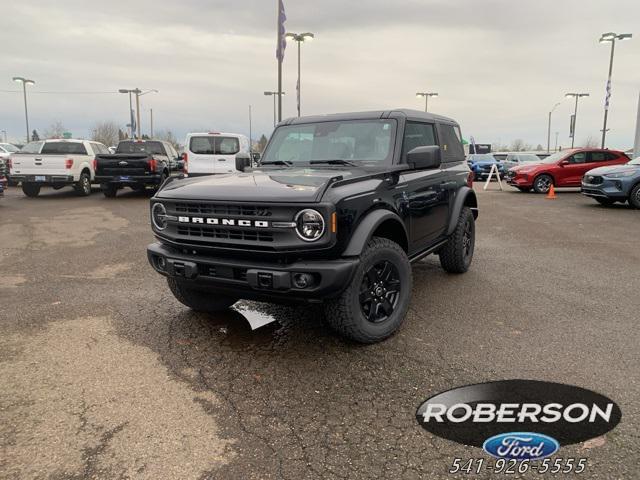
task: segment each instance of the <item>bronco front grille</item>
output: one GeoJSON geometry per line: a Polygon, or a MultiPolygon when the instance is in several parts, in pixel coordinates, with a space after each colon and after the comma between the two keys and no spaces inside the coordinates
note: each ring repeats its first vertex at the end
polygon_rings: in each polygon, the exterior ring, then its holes
{"type": "Polygon", "coordinates": [[[194,226],[185,226],[179,225],[177,228],[177,234],[186,236],[217,239],[266,242],[273,242],[273,233],[256,230],[236,230],[217,228],[194,226]]]}
{"type": "Polygon", "coordinates": [[[252,205],[238,205],[220,204],[198,203],[175,203],[175,209],[176,213],[211,215],[245,216],[268,217],[272,215],[271,207],[252,205]]]}

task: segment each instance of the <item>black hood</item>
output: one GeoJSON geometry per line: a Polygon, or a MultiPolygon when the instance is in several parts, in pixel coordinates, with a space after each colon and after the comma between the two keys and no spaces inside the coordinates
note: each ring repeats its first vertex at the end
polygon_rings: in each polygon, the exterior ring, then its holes
{"type": "Polygon", "coordinates": [[[257,169],[249,172],[186,178],[172,181],[155,196],[159,198],[176,198],[188,200],[290,202],[306,203],[319,201],[330,181],[335,178],[337,180],[354,178],[371,174],[362,168],[296,168],[281,169],[257,169]]]}

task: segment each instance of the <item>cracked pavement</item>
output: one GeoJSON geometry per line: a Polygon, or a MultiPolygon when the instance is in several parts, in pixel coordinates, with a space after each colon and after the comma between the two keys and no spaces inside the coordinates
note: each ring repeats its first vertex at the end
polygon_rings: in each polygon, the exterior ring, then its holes
{"type": "Polygon", "coordinates": [[[283,479],[462,478],[446,474],[454,458],[484,457],[483,452],[432,436],[416,423],[415,410],[424,399],[455,386],[507,378],[529,378],[575,384],[609,396],[622,407],[622,424],[598,441],[562,448],[562,456],[586,457],[589,461],[582,478],[634,478],[640,468],[638,456],[639,341],[638,320],[639,213],[622,206],[606,209],[572,191],[561,191],[554,202],[533,194],[488,191],[477,188],[481,210],[474,262],[470,271],[463,276],[445,275],[434,256],[413,265],[414,291],[408,318],[398,334],[379,345],[363,346],[343,341],[324,327],[317,307],[282,307],[246,302],[218,316],[193,313],[174,300],[163,279],[147,265],[145,247],[151,240],[147,195],[124,191],[113,201],[96,192],[89,198],[77,198],[72,191],[44,189],[40,197],[31,200],[13,187],[0,202],[0,385],[0,478],[76,479],[83,478],[283,479]],[[274,318],[275,322],[253,331],[245,318],[274,318]]]}

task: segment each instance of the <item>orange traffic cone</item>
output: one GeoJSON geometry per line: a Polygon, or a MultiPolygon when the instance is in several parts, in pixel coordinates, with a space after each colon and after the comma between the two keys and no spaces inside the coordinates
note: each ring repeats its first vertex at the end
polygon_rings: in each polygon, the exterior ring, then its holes
{"type": "Polygon", "coordinates": [[[546,197],[548,199],[555,199],[556,197],[554,186],[552,183],[550,186],[550,188],[546,197]]]}

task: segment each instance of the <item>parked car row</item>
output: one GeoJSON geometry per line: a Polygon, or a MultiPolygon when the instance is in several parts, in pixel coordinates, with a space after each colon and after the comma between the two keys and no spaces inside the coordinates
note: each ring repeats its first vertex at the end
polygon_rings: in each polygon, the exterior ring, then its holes
{"type": "Polygon", "coordinates": [[[184,154],[179,155],[171,143],[157,140],[125,140],[120,142],[114,151],[101,143],[87,140],[57,139],[30,142],[20,150],[1,147],[0,179],[5,168],[13,185],[20,183],[24,194],[30,197],[38,196],[42,187],[49,186],[58,189],[68,186],[73,187],[79,195],[85,196],[91,193],[93,184],[99,184],[105,197],[115,197],[119,189],[128,187],[136,191],[142,191],[149,187],[157,189],[171,176],[188,174],[192,176],[231,173],[250,164],[249,141],[245,135],[210,132],[206,133],[191,133],[187,135],[184,154]]]}

